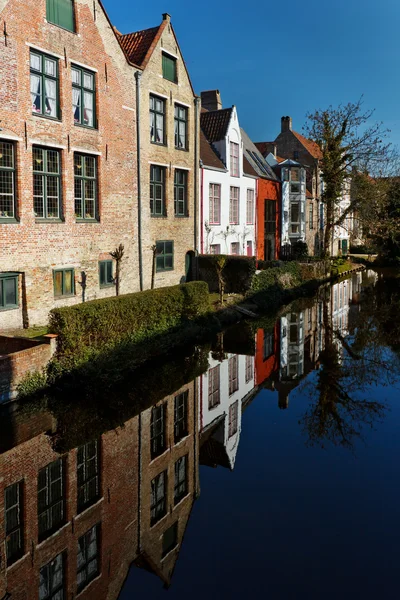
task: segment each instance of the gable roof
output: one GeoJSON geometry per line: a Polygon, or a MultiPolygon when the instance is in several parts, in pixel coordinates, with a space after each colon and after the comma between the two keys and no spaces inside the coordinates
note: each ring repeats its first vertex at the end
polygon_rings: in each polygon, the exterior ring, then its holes
{"type": "Polygon", "coordinates": [[[227,170],[224,164],[216,151],[209,142],[206,137],[203,131],[200,128],[200,158],[204,166],[206,166],[225,171],[227,170]]]}
{"type": "Polygon", "coordinates": [[[241,127],[241,134],[243,145],[244,166],[245,164],[245,160],[250,163],[252,170],[255,171],[256,175],[260,177],[270,179],[276,181],[277,178],[269,164],[265,160],[262,154],[243,129],[241,127]]]}
{"type": "Polygon", "coordinates": [[[201,112],[200,117],[200,125],[208,141],[211,143],[222,140],[226,137],[232,113],[232,106],[231,108],[216,110],[218,111],[201,112]]]}
{"type": "Polygon", "coordinates": [[[274,149],[276,145],[275,142],[271,142],[265,141],[267,142],[255,142],[254,144],[260,152],[264,157],[270,153],[270,152],[274,153],[274,149]]]}
{"type": "Polygon", "coordinates": [[[251,163],[246,157],[244,153],[243,154],[243,173],[250,176],[255,177],[259,177],[259,176],[258,172],[254,169],[251,163]]]}
{"type": "Polygon", "coordinates": [[[309,139],[295,131],[291,130],[293,134],[298,140],[313,157],[317,159],[322,159],[323,155],[321,149],[317,143],[309,139]]]}
{"type": "Polygon", "coordinates": [[[116,31],[118,39],[128,61],[144,69],[150,58],[151,54],[150,49],[153,50],[155,44],[162,32],[165,26],[165,20],[159,26],[139,31],[126,34],[121,34],[116,31]]]}

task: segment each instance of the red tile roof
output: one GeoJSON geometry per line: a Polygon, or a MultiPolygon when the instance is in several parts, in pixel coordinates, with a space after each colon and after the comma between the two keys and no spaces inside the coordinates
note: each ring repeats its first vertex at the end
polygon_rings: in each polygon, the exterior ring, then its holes
{"type": "Polygon", "coordinates": [[[208,141],[203,132],[200,129],[200,157],[202,162],[204,166],[212,167],[226,171],[226,167],[212,146],[208,141]]]}
{"type": "Polygon", "coordinates": [[[127,34],[122,34],[116,32],[122,48],[129,62],[139,66],[144,67],[147,62],[145,60],[148,53],[160,30],[163,26],[164,21],[159,26],[127,34]]]}
{"type": "Polygon", "coordinates": [[[254,143],[263,156],[265,158],[270,152],[274,153],[274,147],[276,146],[275,142],[271,142],[265,141],[267,142],[256,142],[254,143]]]}
{"type": "Polygon", "coordinates": [[[202,112],[200,116],[200,125],[208,141],[211,143],[224,139],[226,135],[230,120],[232,111],[232,108],[228,108],[215,111],[202,112]]]}
{"type": "Polygon", "coordinates": [[[293,135],[300,141],[305,148],[314,158],[321,159],[323,157],[321,149],[316,142],[313,141],[298,133],[294,131],[292,131],[293,135]]]}

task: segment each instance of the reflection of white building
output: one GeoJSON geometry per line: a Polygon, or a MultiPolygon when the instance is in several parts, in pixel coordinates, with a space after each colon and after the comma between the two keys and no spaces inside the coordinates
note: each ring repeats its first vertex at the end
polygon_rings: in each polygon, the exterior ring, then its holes
{"type": "Polygon", "coordinates": [[[333,284],[331,288],[331,308],[332,328],[334,332],[338,332],[343,337],[347,336],[349,332],[349,319],[350,301],[352,297],[352,279],[350,278],[333,284]]]}
{"type": "Polygon", "coordinates": [[[280,324],[280,339],[281,343],[280,352],[280,379],[295,379],[302,376],[304,372],[304,311],[297,313],[291,312],[281,317],[280,324]]]}
{"type": "Polygon", "coordinates": [[[199,378],[199,400],[200,404],[199,417],[199,428],[201,437],[200,462],[211,466],[221,465],[233,470],[240,437],[241,427],[242,401],[253,389],[255,385],[254,374],[254,357],[234,354],[227,354],[227,358],[221,362],[213,358],[210,353],[208,371],[199,378]]]}

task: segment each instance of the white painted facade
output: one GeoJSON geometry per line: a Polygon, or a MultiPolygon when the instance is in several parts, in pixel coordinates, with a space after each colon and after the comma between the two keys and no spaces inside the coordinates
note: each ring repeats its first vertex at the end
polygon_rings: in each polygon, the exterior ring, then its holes
{"type": "Polygon", "coordinates": [[[206,254],[212,253],[235,254],[254,256],[256,251],[256,212],[257,178],[243,174],[243,146],[236,108],[232,107],[231,116],[225,139],[213,143],[214,148],[218,151],[220,158],[227,168],[224,170],[202,165],[200,169],[201,198],[200,215],[200,252],[206,254]],[[214,219],[210,214],[210,185],[220,185],[220,204],[219,219],[214,219]],[[239,200],[238,223],[231,223],[230,214],[230,196],[232,187],[239,189],[239,200]],[[230,159],[230,145],[231,141],[239,146],[238,176],[233,176],[231,172],[230,159]],[[251,222],[248,222],[247,207],[248,190],[250,190],[254,197],[251,222]],[[217,224],[212,222],[218,220],[217,224]]]}
{"type": "Polygon", "coordinates": [[[304,372],[304,311],[296,313],[291,312],[281,317],[280,322],[280,380],[288,380],[300,378],[304,372]]]}
{"type": "MultiPolygon", "coordinates": [[[[349,213],[345,218],[342,224],[334,227],[332,239],[332,247],[331,256],[337,256],[342,254],[346,254],[349,252],[350,240],[352,236],[353,218],[352,213],[349,213]]],[[[336,222],[349,206],[351,202],[351,197],[350,193],[351,187],[351,181],[349,177],[343,185],[342,195],[337,204],[335,218],[336,222]]]]}
{"type": "Polygon", "coordinates": [[[199,420],[199,428],[200,434],[217,424],[223,422],[223,426],[218,427],[217,433],[218,437],[217,441],[224,446],[230,468],[233,469],[239,444],[241,429],[242,401],[255,386],[254,356],[248,356],[232,354],[227,354],[227,358],[221,362],[213,358],[210,352],[209,359],[209,370],[199,377],[199,397],[200,401],[199,420]],[[237,384],[230,376],[230,360],[237,361],[237,384]],[[237,426],[233,428],[232,417],[237,414],[237,426]]]}

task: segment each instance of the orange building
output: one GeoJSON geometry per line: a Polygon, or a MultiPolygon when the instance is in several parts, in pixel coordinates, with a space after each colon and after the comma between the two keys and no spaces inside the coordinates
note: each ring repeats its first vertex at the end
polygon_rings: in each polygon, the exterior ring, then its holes
{"type": "Polygon", "coordinates": [[[255,385],[260,385],[273,375],[275,373],[279,371],[280,345],[280,323],[278,319],[273,327],[269,329],[258,329],[256,336],[255,374],[255,385]]]}

